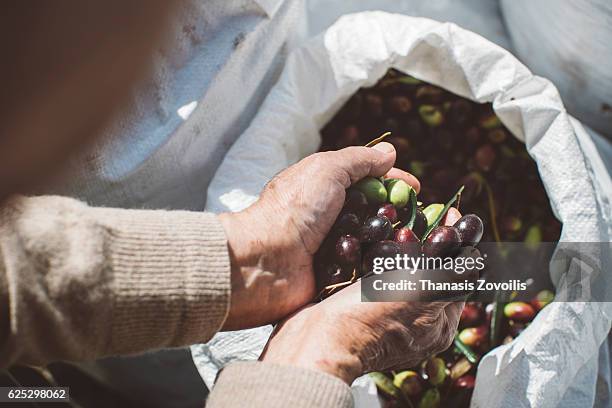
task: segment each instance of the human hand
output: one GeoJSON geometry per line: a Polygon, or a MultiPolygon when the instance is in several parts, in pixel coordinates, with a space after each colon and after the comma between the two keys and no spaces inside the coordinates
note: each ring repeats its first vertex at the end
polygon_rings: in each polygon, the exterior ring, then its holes
{"type": "MultiPolygon", "coordinates": [[[[385,371],[410,367],[430,356],[448,348],[453,340],[464,304],[464,301],[446,302],[440,301],[362,302],[361,280],[317,304],[310,305],[292,315],[278,326],[268,343],[261,358],[265,362],[309,368],[337,376],[349,384],[357,377],[370,371],[385,371]]],[[[475,270],[449,278],[460,281],[477,279],[475,270]]],[[[478,252],[472,248],[465,248],[462,256],[478,256],[478,252]]]]}
{"type": "Polygon", "coordinates": [[[230,310],[223,329],[232,330],[256,326],[276,321],[286,316],[313,299],[315,295],[315,279],[313,269],[313,257],[335,221],[344,203],[345,191],[350,185],[367,176],[384,176],[401,178],[418,191],[420,186],[418,180],[406,172],[393,168],[396,156],[393,145],[382,142],[372,148],[360,147],[351,147],[340,150],[313,154],[278,174],[265,187],[258,201],[242,212],[221,214],[220,219],[227,236],[232,266],[232,290],[230,310]]]}

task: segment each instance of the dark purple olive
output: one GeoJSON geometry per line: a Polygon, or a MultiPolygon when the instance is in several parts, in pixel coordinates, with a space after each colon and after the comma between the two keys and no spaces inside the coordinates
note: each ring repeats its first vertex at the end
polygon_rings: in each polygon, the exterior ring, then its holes
{"type": "Polygon", "coordinates": [[[358,145],[360,144],[359,130],[355,125],[350,125],[345,127],[336,142],[336,148],[339,149],[349,146],[358,145]]]}
{"type": "Polygon", "coordinates": [[[411,111],[412,107],[412,101],[408,98],[404,96],[393,96],[389,101],[389,110],[396,114],[406,114],[411,111]]]}
{"type": "Polygon", "coordinates": [[[342,265],[348,266],[352,266],[356,265],[360,262],[361,254],[360,244],[359,240],[355,237],[351,235],[344,235],[339,238],[336,244],[335,251],[335,256],[337,261],[342,265]]]}
{"type": "Polygon", "coordinates": [[[395,232],[395,236],[394,238],[395,242],[402,243],[411,242],[418,243],[419,239],[416,235],[411,229],[404,227],[399,229],[395,232]]]}
{"type": "Polygon", "coordinates": [[[423,236],[427,227],[427,219],[425,215],[421,209],[420,208],[416,210],[416,215],[414,223],[412,230],[415,234],[419,238],[423,236]]]}
{"type": "Polygon", "coordinates": [[[377,210],[377,215],[386,217],[393,223],[397,222],[398,218],[398,214],[396,209],[394,205],[389,203],[385,204],[384,204],[377,210]]]}
{"type": "Polygon", "coordinates": [[[456,228],[447,226],[438,226],[432,230],[423,245],[423,252],[426,256],[433,257],[440,257],[453,256],[461,249],[461,239],[459,233],[456,228]]]}
{"type": "Polygon", "coordinates": [[[476,326],[481,323],[484,317],[484,312],[481,307],[476,304],[471,302],[465,304],[463,309],[461,313],[459,326],[463,328],[476,326]]]}
{"type": "Polygon", "coordinates": [[[353,213],[347,212],[345,213],[341,213],[334,225],[331,232],[332,234],[341,235],[351,234],[352,235],[356,235],[359,231],[361,224],[359,217],[353,213]]]}
{"type": "Polygon", "coordinates": [[[458,378],[453,384],[453,388],[457,390],[473,390],[475,386],[475,379],[473,375],[467,374],[463,376],[458,378]]]}
{"type": "Polygon", "coordinates": [[[383,98],[378,95],[370,93],[371,94],[366,94],[364,102],[365,102],[365,110],[368,115],[372,117],[378,117],[382,116],[383,110],[383,98]]]}
{"type": "Polygon", "coordinates": [[[454,101],[451,105],[449,113],[449,120],[451,124],[455,127],[463,127],[467,125],[471,118],[472,112],[472,105],[469,101],[462,99],[454,101]]]}
{"type": "Polygon", "coordinates": [[[364,274],[371,273],[374,269],[374,260],[377,258],[394,258],[401,253],[401,249],[399,244],[393,241],[388,240],[384,240],[379,242],[372,244],[365,254],[363,258],[363,268],[362,270],[364,274]]]}
{"type": "Polygon", "coordinates": [[[487,172],[491,170],[495,162],[496,158],[496,152],[492,145],[486,144],[477,149],[474,156],[476,164],[480,170],[487,172]]]}
{"type": "Polygon", "coordinates": [[[421,244],[419,238],[415,235],[413,231],[408,228],[404,227],[399,229],[395,233],[394,240],[399,244],[401,249],[401,253],[409,256],[410,257],[419,257],[421,253],[421,244]]]}
{"type": "Polygon", "coordinates": [[[368,202],[366,197],[364,193],[354,188],[350,188],[352,189],[347,190],[343,210],[343,212],[349,212],[355,214],[361,220],[366,214],[368,210],[368,202]]]}
{"type": "Polygon", "coordinates": [[[371,243],[389,239],[393,233],[393,227],[391,221],[386,217],[377,215],[366,220],[363,226],[361,227],[359,237],[361,242],[366,243],[371,243]]]}
{"type": "Polygon", "coordinates": [[[459,234],[461,241],[464,246],[476,246],[480,241],[482,237],[484,229],[483,223],[481,219],[477,215],[473,214],[466,214],[459,219],[453,226],[455,227],[459,234]]]}

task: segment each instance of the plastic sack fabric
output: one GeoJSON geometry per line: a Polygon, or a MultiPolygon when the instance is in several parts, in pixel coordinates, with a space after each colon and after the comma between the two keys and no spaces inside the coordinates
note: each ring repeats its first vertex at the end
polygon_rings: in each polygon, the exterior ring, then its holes
{"type": "Polygon", "coordinates": [[[570,112],[582,121],[612,140],[612,2],[608,0],[502,0],[501,5],[504,19],[514,47],[521,58],[533,71],[552,80],[558,88],[570,112]]]}
{"type": "MultiPolygon", "coordinates": [[[[530,154],[536,162],[554,212],[563,223],[561,241],[590,242],[609,242],[611,229],[609,192],[601,189],[610,182],[594,174],[581,145],[570,119],[555,88],[548,80],[535,76],[507,51],[477,35],[453,24],[380,12],[366,12],[342,17],[322,34],[291,54],[279,80],[249,127],[231,148],[209,187],[207,209],[211,211],[238,211],[251,204],[269,179],[284,168],[319,149],[320,131],[352,94],[361,87],[374,85],[389,68],[394,68],[478,102],[491,102],[499,118],[516,137],[525,143],[530,154]]],[[[491,351],[480,363],[472,407],[524,406],[553,407],[565,401],[593,401],[599,349],[609,333],[612,303],[556,302],[547,307],[520,337],[510,344],[491,351]],[[575,377],[579,371],[583,375],[578,383],[575,377]]],[[[207,345],[192,348],[198,368],[209,386],[220,366],[214,363],[249,358],[238,352],[230,356],[215,345],[237,339],[249,350],[265,345],[262,336],[236,337],[235,333],[221,333],[207,345]]],[[[576,262],[598,263],[590,258],[582,260],[579,254],[557,260],[551,274],[554,284],[564,284],[566,275],[576,262]]],[[[372,406],[371,390],[363,378],[357,381],[364,386],[355,394],[357,406],[372,406]]]]}

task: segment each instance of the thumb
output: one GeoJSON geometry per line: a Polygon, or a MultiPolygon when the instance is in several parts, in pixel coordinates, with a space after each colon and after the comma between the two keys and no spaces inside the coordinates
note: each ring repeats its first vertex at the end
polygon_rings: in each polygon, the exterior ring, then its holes
{"type": "Polygon", "coordinates": [[[347,188],[352,184],[367,176],[379,177],[384,175],[392,168],[396,158],[396,152],[394,147],[390,143],[382,142],[372,147],[348,147],[331,153],[335,156],[333,159],[335,165],[348,175],[349,185],[344,186],[347,188]]]}

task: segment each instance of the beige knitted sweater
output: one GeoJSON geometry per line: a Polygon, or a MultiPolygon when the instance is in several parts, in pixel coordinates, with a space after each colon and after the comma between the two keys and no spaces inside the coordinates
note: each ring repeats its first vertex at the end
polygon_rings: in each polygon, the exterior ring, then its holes
{"type": "MultiPolygon", "coordinates": [[[[14,197],[0,209],[0,367],[18,363],[40,365],[59,360],[89,360],[104,356],[139,353],[152,349],[181,346],[207,341],[221,328],[229,308],[230,290],[230,264],[224,232],[215,215],[195,212],[93,208],[70,198],[46,196],[33,198],[14,197]]],[[[340,380],[324,373],[257,362],[231,364],[221,373],[207,403],[209,407],[348,407],[353,405],[349,387],[340,380]]]]}

